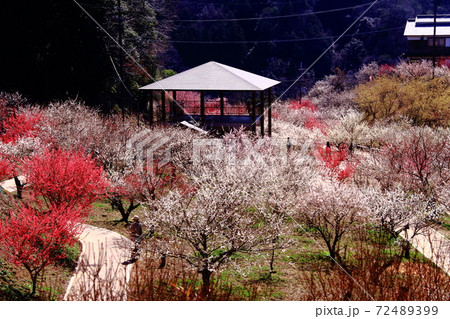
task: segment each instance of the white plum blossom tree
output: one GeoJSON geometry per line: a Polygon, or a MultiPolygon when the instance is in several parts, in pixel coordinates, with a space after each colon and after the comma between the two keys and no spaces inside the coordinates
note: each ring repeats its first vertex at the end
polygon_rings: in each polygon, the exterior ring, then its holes
{"type": "MultiPolygon", "coordinates": [[[[315,174],[309,160],[289,164],[286,151],[280,152],[279,146],[270,144],[270,139],[254,141],[241,132],[222,140],[207,140],[202,144],[205,149],[197,150],[196,158],[186,182],[191,186],[186,190],[175,190],[158,200],[145,202],[147,207],[145,224],[168,237],[184,243],[184,251],[167,251],[165,256],[182,258],[198,270],[202,276],[203,292],[207,293],[212,273],[218,270],[221,265],[229,261],[234,253],[238,252],[251,254],[257,251],[272,251],[286,246],[289,242],[282,240],[289,230],[285,223],[298,192],[304,189],[307,180],[315,174]],[[212,157],[211,145],[216,151],[212,157]],[[298,172],[304,172],[303,176],[298,172]]],[[[271,264],[273,272],[273,259],[271,264]]]]}

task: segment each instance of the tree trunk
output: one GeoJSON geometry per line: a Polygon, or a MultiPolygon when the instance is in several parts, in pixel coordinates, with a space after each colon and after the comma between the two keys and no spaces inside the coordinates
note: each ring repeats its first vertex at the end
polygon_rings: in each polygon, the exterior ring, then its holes
{"type": "Polygon", "coordinates": [[[166,265],[166,254],[162,254],[160,258],[160,264],[158,268],[159,269],[163,269],[166,265]]]}
{"type": "Polygon", "coordinates": [[[34,296],[36,292],[37,284],[38,275],[37,273],[33,275],[31,275],[32,281],[32,289],[31,296],[34,296]]]}
{"type": "Polygon", "coordinates": [[[332,246],[331,247],[330,243],[326,242],[327,247],[329,252],[329,254],[332,260],[333,263],[336,257],[336,253],[332,246]]]}
{"type": "Polygon", "coordinates": [[[203,269],[201,272],[202,276],[202,285],[200,294],[206,301],[207,299],[209,294],[210,284],[210,280],[212,273],[211,271],[207,269],[203,269]]]}
{"type": "Polygon", "coordinates": [[[32,284],[32,290],[30,296],[34,296],[36,292],[37,288],[37,283],[39,272],[37,271],[33,271],[29,265],[24,265],[25,268],[28,272],[31,278],[32,284]]]}
{"type": "Polygon", "coordinates": [[[18,199],[22,199],[23,197],[22,193],[23,187],[23,186],[18,177],[16,176],[14,176],[14,179],[17,191],[17,197],[18,199]]]}
{"type": "Polygon", "coordinates": [[[409,260],[411,256],[410,255],[411,245],[409,241],[406,241],[405,245],[404,246],[404,258],[408,260],[409,260]]]}
{"type": "Polygon", "coordinates": [[[271,274],[275,273],[273,265],[274,265],[275,249],[274,247],[271,252],[271,256],[269,266],[270,264],[270,271],[269,276],[271,276],[271,274]]]}
{"type": "Polygon", "coordinates": [[[122,218],[120,221],[127,223],[129,222],[129,215],[130,217],[132,211],[141,205],[139,204],[134,204],[132,200],[126,209],[125,209],[123,201],[119,198],[109,198],[110,204],[113,209],[117,209],[120,213],[122,218]]]}
{"type": "Polygon", "coordinates": [[[276,273],[276,271],[274,271],[274,263],[275,253],[276,245],[278,238],[278,236],[276,236],[272,241],[273,247],[272,245],[270,260],[269,264],[270,266],[269,279],[273,273],[276,273]]]}
{"type": "Polygon", "coordinates": [[[126,211],[121,202],[120,206],[117,206],[117,208],[119,211],[122,217],[121,221],[127,223],[128,225],[129,221],[129,218],[130,212],[126,211]]]}

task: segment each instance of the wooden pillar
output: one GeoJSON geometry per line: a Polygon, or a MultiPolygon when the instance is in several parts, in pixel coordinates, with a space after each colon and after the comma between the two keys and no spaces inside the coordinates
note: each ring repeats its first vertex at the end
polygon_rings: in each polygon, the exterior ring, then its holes
{"type": "Polygon", "coordinates": [[[200,102],[200,111],[201,123],[204,124],[205,116],[205,92],[203,91],[201,91],[200,96],[201,101],[200,102]]]}
{"type": "Polygon", "coordinates": [[[255,133],[256,133],[256,92],[254,91],[252,91],[252,111],[251,115],[252,127],[252,132],[255,133]]]}
{"type": "Polygon", "coordinates": [[[271,136],[272,128],[272,90],[270,87],[268,90],[268,134],[269,138],[271,136]]]}
{"type": "Polygon", "coordinates": [[[162,113],[161,118],[162,116],[162,122],[166,122],[166,110],[165,99],[166,101],[165,96],[165,91],[161,91],[161,103],[162,113]]]}
{"type": "Polygon", "coordinates": [[[220,91],[220,115],[224,115],[224,92],[222,91],[220,91]]]}
{"type": "Polygon", "coordinates": [[[171,119],[173,122],[175,119],[177,107],[176,103],[176,91],[172,91],[172,96],[173,100],[172,100],[170,105],[171,119]]]}
{"type": "Polygon", "coordinates": [[[260,94],[260,111],[261,109],[260,117],[261,135],[263,138],[264,136],[264,112],[265,104],[264,97],[265,99],[264,92],[265,91],[261,91],[260,94]]]}
{"type": "Polygon", "coordinates": [[[153,98],[154,100],[153,90],[150,90],[148,100],[149,98],[149,120],[150,124],[153,124],[154,116],[154,112],[153,107],[154,103],[153,98]]]}

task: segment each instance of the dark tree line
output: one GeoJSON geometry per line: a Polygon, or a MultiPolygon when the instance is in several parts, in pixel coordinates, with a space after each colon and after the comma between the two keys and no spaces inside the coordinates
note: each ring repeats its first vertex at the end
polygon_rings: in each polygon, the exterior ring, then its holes
{"type": "MultiPolygon", "coordinates": [[[[72,1],[8,1],[2,4],[1,17],[2,48],[0,63],[0,86],[1,90],[17,91],[38,101],[45,101],[49,99],[62,99],[79,96],[94,104],[101,103],[104,96],[108,96],[107,91],[110,86],[109,82],[113,76],[104,42],[98,40],[103,38],[102,34],[76,6],[72,1]]],[[[90,13],[101,23],[105,23],[105,15],[103,9],[96,9],[90,13]]]]}
{"type": "MultiPolygon", "coordinates": [[[[277,79],[283,82],[281,89],[291,84],[368,6],[370,0],[255,0],[120,0],[122,20],[118,19],[118,0],[77,0],[114,39],[118,40],[119,30],[123,30],[123,46],[132,58],[124,54],[122,64],[118,47],[72,0],[10,1],[3,2],[0,12],[0,32],[2,44],[0,52],[0,91],[18,91],[37,102],[79,97],[90,104],[103,106],[107,110],[113,109],[121,100],[130,107],[135,106],[138,87],[161,77],[170,69],[179,72],[202,63],[213,60],[277,79]],[[136,65],[133,60],[137,61],[145,71],[136,65]],[[119,74],[123,79],[123,85],[119,80],[119,74]]],[[[406,19],[420,13],[432,13],[433,0],[400,0],[396,1],[379,1],[364,17],[314,67],[311,73],[317,79],[336,70],[351,72],[367,62],[395,63],[406,50],[406,41],[402,35],[406,19]]],[[[450,13],[450,4],[438,0],[438,13],[450,13]]],[[[297,95],[300,89],[298,84],[289,91],[291,95],[297,95]]]]}
{"type": "Polygon", "coordinates": [[[169,28],[158,15],[163,14],[170,1],[157,1],[135,0],[120,0],[122,20],[119,20],[117,0],[76,0],[104,30],[99,27],[73,0],[53,0],[33,1],[24,1],[6,1],[2,4],[0,12],[0,32],[2,43],[0,58],[0,91],[12,92],[17,91],[37,102],[46,102],[57,99],[80,98],[92,105],[99,105],[108,111],[118,104],[123,93],[124,103],[132,107],[135,103],[137,87],[150,80],[146,72],[155,77],[158,69],[163,68],[161,56],[164,52],[169,28]],[[120,26],[122,30],[122,46],[130,55],[123,53],[123,63],[120,63],[120,50],[117,45],[120,26]],[[133,61],[137,61],[143,68],[138,67],[133,61]],[[122,85],[119,74],[123,80],[122,85]]]}

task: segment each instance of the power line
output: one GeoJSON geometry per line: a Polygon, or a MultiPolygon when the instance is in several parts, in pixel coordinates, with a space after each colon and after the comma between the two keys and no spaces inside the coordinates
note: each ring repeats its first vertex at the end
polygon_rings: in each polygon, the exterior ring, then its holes
{"type": "MultiPolygon", "coordinates": [[[[346,30],[311,64],[294,82],[291,86],[288,87],[278,99],[273,103],[276,103],[293,85],[317,63],[335,43],[349,31],[353,26],[358,21],[363,17],[372,6],[376,4],[380,0],[375,0],[346,30]]],[[[77,0],[72,0],[110,39],[122,50],[123,50],[130,59],[140,68],[153,80],[153,78],[138,61],[135,60],[132,55],[123,48],[123,46],[118,43],[115,38],[110,35],[101,25],[98,21],[93,18],[86,9],[77,2],[77,0]]],[[[370,293],[359,284],[359,282],[339,264],[339,262],[330,256],[335,263],[368,295],[373,301],[374,299],[370,293]]],[[[184,108],[175,100],[179,107],[184,110],[184,108]]],[[[165,88],[160,87],[162,91],[166,92],[165,88]]],[[[188,114],[194,122],[196,122],[193,117],[188,114]]],[[[273,104],[268,107],[271,108],[273,104]]],[[[257,120],[262,116],[260,115],[257,120]]]]}
{"type": "MultiPolygon", "coordinates": [[[[210,2],[200,2],[196,1],[194,2],[190,1],[186,1],[184,2],[189,2],[189,5],[206,5],[211,4],[229,6],[242,6],[261,5],[268,5],[267,1],[263,2],[255,2],[251,1],[251,3],[238,3],[210,2]]],[[[287,4],[296,4],[300,3],[304,4],[306,2],[303,0],[299,0],[301,1],[287,1],[281,2],[283,1],[277,1],[277,4],[282,4],[280,5],[287,4]]]]}
{"type": "Polygon", "coordinates": [[[172,22],[193,23],[216,22],[229,22],[250,21],[254,21],[275,19],[292,18],[296,17],[312,15],[337,12],[369,6],[372,3],[366,3],[364,4],[348,7],[339,8],[327,10],[306,12],[297,14],[285,15],[278,16],[260,17],[236,18],[214,19],[183,19],[165,20],[172,22]]]}
{"type": "MultiPolygon", "coordinates": [[[[163,92],[167,93],[167,92],[151,75],[130,53],[112,36],[105,29],[86,9],[77,2],[77,0],[72,0],[102,31],[117,45],[119,49],[123,51],[133,63],[137,66],[154,82],[160,87],[163,92]]],[[[174,101],[177,105],[179,107],[184,111],[184,109],[175,99],[174,101]]],[[[194,118],[190,115],[189,114],[187,115],[191,118],[194,123],[197,123],[194,118]]]]}
{"type": "Polygon", "coordinates": [[[279,101],[283,95],[285,95],[304,75],[311,70],[314,65],[335,45],[342,37],[344,37],[347,32],[365,15],[379,0],[374,0],[370,5],[346,30],[338,37],[334,40],[332,44],[317,58],[292,84],[278,97],[277,101],[279,101]]]}
{"type": "MultiPolygon", "coordinates": [[[[337,36],[327,36],[325,37],[304,38],[294,39],[285,39],[263,40],[257,40],[221,41],[201,41],[179,40],[172,40],[166,41],[170,43],[183,44],[240,44],[273,43],[298,42],[318,40],[323,40],[327,39],[331,40],[339,37],[337,36]]],[[[376,33],[391,31],[402,29],[404,29],[403,25],[402,27],[390,28],[373,31],[371,31],[349,34],[344,35],[341,37],[350,37],[358,35],[366,35],[376,33]]]]}
{"type": "Polygon", "coordinates": [[[272,108],[272,106],[280,100],[301,78],[310,71],[315,64],[347,33],[372,7],[381,0],[376,0],[371,3],[371,4],[346,30],[325,50],[322,53],[306,70],[302,72],[298,78],[276,99],[277,100],[270,105],[269,105],[268,109],[256,119],[252,125],[256,123],[268,110],[272,108]]]}

